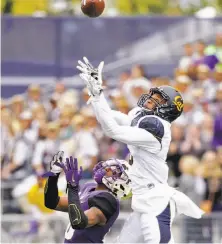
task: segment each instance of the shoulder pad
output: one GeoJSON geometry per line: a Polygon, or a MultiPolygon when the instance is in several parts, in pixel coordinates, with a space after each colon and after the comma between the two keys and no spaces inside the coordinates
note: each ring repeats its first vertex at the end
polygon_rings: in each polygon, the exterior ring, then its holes
{"type": "Polygon", "coordinates": [[[117,199],[110,193],[108,192],[102,192],[88,199],[88,204],[90,208],[92,207],[96,207],[102,211],[108,221],[116,212],[117,214],[119,207],[119,203],[117,199]]]}
{"type": "Polygon", "coordinates": [[[139,122],[138,127],[144,129],[150,133],[161,143],[162,139],[164,135],[164,127],[162,123],[158,118],[151,116],[147,116],[143,118],[139,122]]]}

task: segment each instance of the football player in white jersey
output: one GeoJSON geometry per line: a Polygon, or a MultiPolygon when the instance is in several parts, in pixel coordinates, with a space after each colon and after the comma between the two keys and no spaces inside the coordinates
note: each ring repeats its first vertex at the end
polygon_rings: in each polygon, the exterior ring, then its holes
{"type": "MultiPolygon", "coordinates": [[[[168,176],[168,167],[165,160],[169,149],[171,138],[171,123],[180,116],[183,110],[183,100],[180,93],[172,87],[168,86],[163,86],[150,89],[149,94],[142,95],[138,102],[138,106],[130,111],[128,115],[115,111],[111,110],[103,94],[102,77],[103,62],[102,61],[96,70],[84,56],[84,62],[80,61],[77,67],[81,72],[80,77],[86,82],[90,97],[90,102],[92,105],[98,121],[106,135],[116,140],[127,144],[133,159],[133,164],[129,173],[132,184],[132,208],[134,211],[133,215],[123,231],[124,235],[120,235],[119,242],[135,242],[142,241],[132,237],[136,219],[140,224],[140,229],[145,243],[169,243],[171,239],[171,214],[170,201],[176,194],[176,190],[172,188],[167,184],[168,176]]],[[[201,218],[202,213],[200,209],[188,201],[191,208],[191,217],[201,218]]],[[[182,203],[182,212],[188,212],[185,205],[182,203]]]]}

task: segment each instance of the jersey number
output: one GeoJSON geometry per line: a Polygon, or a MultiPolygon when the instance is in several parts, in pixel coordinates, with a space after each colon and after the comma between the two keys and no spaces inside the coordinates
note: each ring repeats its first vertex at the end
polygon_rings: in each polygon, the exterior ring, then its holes
{"type": "Polygon", "coordinates": [[[70,240],[73,236],[74,232],[74,229],[72,228],[70,223],[69,223],[66,230],[65,234],[65,238],[66,240],[70,240]]]}

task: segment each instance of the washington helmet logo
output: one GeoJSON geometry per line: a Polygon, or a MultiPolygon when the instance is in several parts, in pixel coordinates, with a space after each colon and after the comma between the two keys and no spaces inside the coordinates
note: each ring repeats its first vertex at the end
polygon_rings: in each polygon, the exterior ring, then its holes
{"type": "Polygon", "coordinates": [[[178,111],[182,111],[182,110],[184,106],[182,102],[182,100],[181,96],[176,96],[173,102],[176,106],[178,111]]]}

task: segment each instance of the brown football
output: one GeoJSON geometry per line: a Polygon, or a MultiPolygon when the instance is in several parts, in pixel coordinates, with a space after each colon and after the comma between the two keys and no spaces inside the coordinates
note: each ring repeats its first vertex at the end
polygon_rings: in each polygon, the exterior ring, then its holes
{"type": "Polygon", "coordinates": [[[94,18],[100,16],[103,12],[105,7],[105,3],[104,0],[82,0],[81,5],[82,12],[89,17],[94,18]]]}

